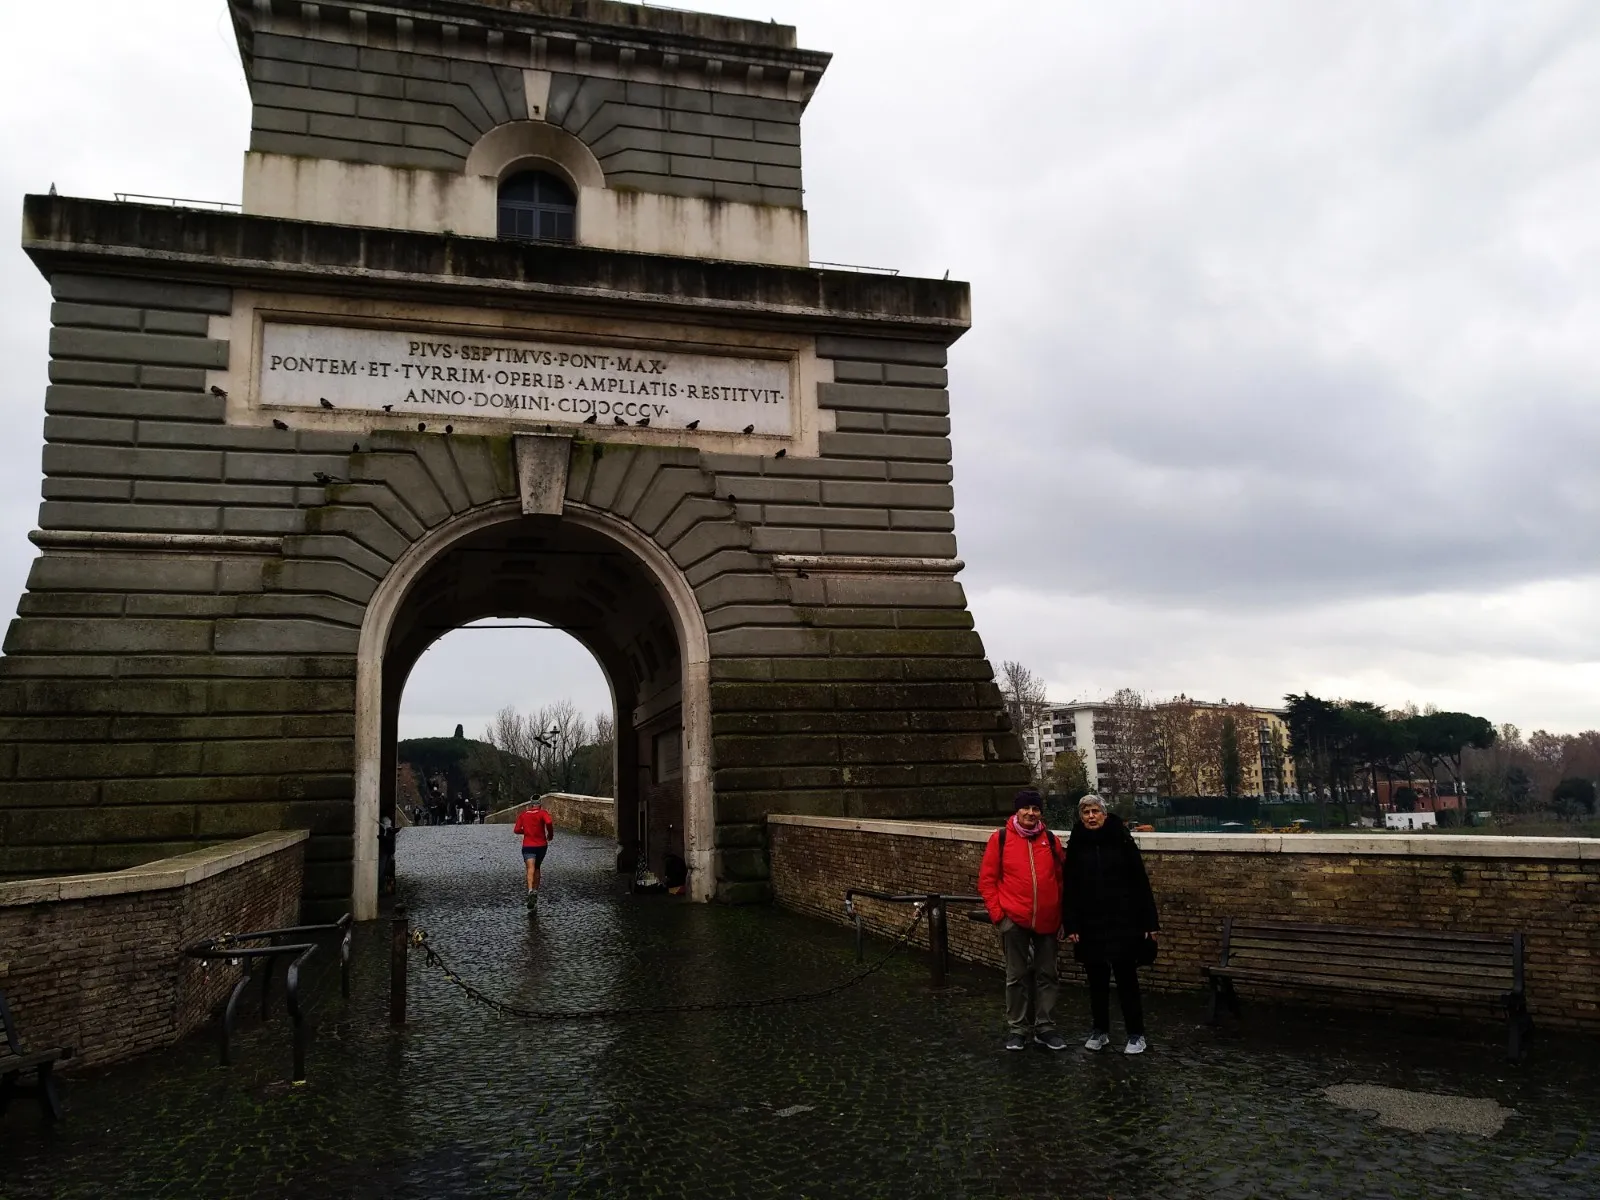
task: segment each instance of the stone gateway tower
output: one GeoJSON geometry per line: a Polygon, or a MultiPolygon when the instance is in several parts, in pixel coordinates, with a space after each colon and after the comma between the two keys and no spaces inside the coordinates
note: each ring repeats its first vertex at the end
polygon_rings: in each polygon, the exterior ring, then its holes
{"type": "Polygon", "coordinates": [[[797,47],[791,27],[594,0],[232,0],[230,8],[254,106],[241,213],[27,196],[23,244],[55,296],[37,555],[0,659],[0,876],[112,869],[265,829],[308,828],[307,911],[376,915],[378,822],[393,807],[397,713],[406,676],[422,651],[449,629],[491,615],[541,618],[573,633],[601,662],[616,698],[619,831],[625,849],[685,858],[694,897],[741,901],[766,895],[764,816],[776,811],[868,817],[978,816],[1003,810],[1026,773],[956,575],[945,350],[969,325],[967,285],[810,266],[802,201],[800,118],[829,58],[797,47]]]}

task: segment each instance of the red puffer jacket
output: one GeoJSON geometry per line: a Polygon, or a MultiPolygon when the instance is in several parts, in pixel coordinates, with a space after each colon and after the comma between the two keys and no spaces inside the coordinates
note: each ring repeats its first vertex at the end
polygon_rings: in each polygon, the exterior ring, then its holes
{"type": "Polygon", "coordinates": [[[1047,829],[1034,838],[1024,837],[1013,827],[1005,830],[1002,864],[1001,830],[989,839],[981,864],[978,886],[992,921],[997,924],[1007,916],[1016,924],[1041,934],[1055,934],[1061,926],[1063,886],[1062,858],[1058,840],[1047,829]]]}

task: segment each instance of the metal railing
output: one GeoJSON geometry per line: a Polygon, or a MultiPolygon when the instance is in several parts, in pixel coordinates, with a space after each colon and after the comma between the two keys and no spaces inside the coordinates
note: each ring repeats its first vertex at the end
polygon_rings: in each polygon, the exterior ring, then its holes
{"type": "Polygon", "coordinates": [[[141,203],[226,212],[242,212],[242,204],[235,202],[224,202],[133,193],[113,192],[115,202],[123,203],[141,203]]]}
{"type": "Polygon", "coordinates": [[[900,272],[898,268],[880,267],[856,264],[850,264],[816,260],[811,260],[809,266],[813,269],[828,269],[893,276],[897,276],[900,272]]]}
{"type": "MultiPolygon", "coordinates": [[[[917,913],[927,913],[931,962],[930,983],[934,988],[945,987],[949,957],[948,934],[948,906],[952,903],[962,904],[981,903],[982,897],[975,895],[939,893],[890,893],[856,887],[845,890],[845,914],[852,918],[855,926],[857,962],[864,958],[864,919],[854,903],[858,896],[886,903],[911,903],[917,913]]],[[[985,910],[982,919],[989,919],[985,910]]]]}
{"type": "Polygon", "coordinates": [[[245,968],[231,992],[223,1013],[220,1034],[220,1061],[223,1066],[231,1065],[231,1040],[242,998],[253,978],[256,962],[266,963],[261,976],[261,1019],[269,1017],[272,981],[278,959],[293,956],[285,973],[285,998],[293,1029],[293,1083],[305,1082],[305,1055],[310,1032],[299,1003],[299,983],[302,968],[318,950],[317,942],[303,940],[311,934],[339,931],[342,935],[339,948],[342,998],[350,998],[351,915],[347,912],[338,922],[224,934],[192,944],[184,950],[185,955],[205,962],[222,961],[245,968]],[[265,945],[248,945],[264,941],[265,945]]]}

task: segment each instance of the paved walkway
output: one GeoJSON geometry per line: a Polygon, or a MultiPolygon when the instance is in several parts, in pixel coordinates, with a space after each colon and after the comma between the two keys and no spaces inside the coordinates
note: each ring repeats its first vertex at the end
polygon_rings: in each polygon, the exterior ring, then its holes
{"type": "MultiPolygon", "coordinates": [[[[1201,1028],[1196,997],[1154,998],[1147,1056],[999,1052],[1000,979],[987,971],[958,972],[947,994],[930,993],[923,959],[909,955],[835,1000],[792,1008],[532,1026],[479,1009],[413,958],[410,1029],[396,1036],[385,1025],[387,947],[376,925],[357,940],[356,998],[347,1009],[322,979],[306,1086],[289,1088],[287,1022],[247,1026],[232,1069],[217,1068],[210,1037],[75,1082],[69,1121],[46,1134],[29,1104],[0,1120],[0,1196],[694,1197],[1082,1197],[1150,1200],[1207,1197],[1584,1197],[1600,1195],[1600,1148],[1592,1116],[1600,1096],[1600,1044],[1546,1035],[1520,1070],[1503,1063],[1497,1029],[1443,1034],[1389,1030],[1375,1018],[1263,1013],[1242,1035],[1201,1028]],[[1378,1124],[1379,1105],[1390,1120],[1461,1111],[1493,1135],[1412,1131],[1378,1124]],[[1324,1093],[1328,1088],[1374,1108],[1342,1108],[1324,1093]],[[1407,1093],[1438,1093],[1479,1103],[1435,1103],[1407,1093]]],[[[524,914],[515,839],[504,826],[403,830],[398,844],[402,889],[418,922],[465,977],[519,1004],[572,1007],[755,996],[825,984],[855,970],[849,933],[774,910],[717,908],[622,894],[605,842],[562,836],[547,863],[546,897],[535,921],[524,914]]],[[[1063,1025],[1076,1032],[1086,997],[1067,989],[1063,1025]]]]}

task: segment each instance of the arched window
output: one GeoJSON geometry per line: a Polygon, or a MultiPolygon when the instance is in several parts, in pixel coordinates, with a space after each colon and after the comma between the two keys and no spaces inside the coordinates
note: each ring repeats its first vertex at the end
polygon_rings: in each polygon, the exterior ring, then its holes
{"type": "Polygon", "coordinates": [[[543,171],[524,171],[510,176],[500,184],[498,196],[498,237],[556,242],[572,242],[575,237],[576,200],[572,190],[556,176],[543,171]]]}

